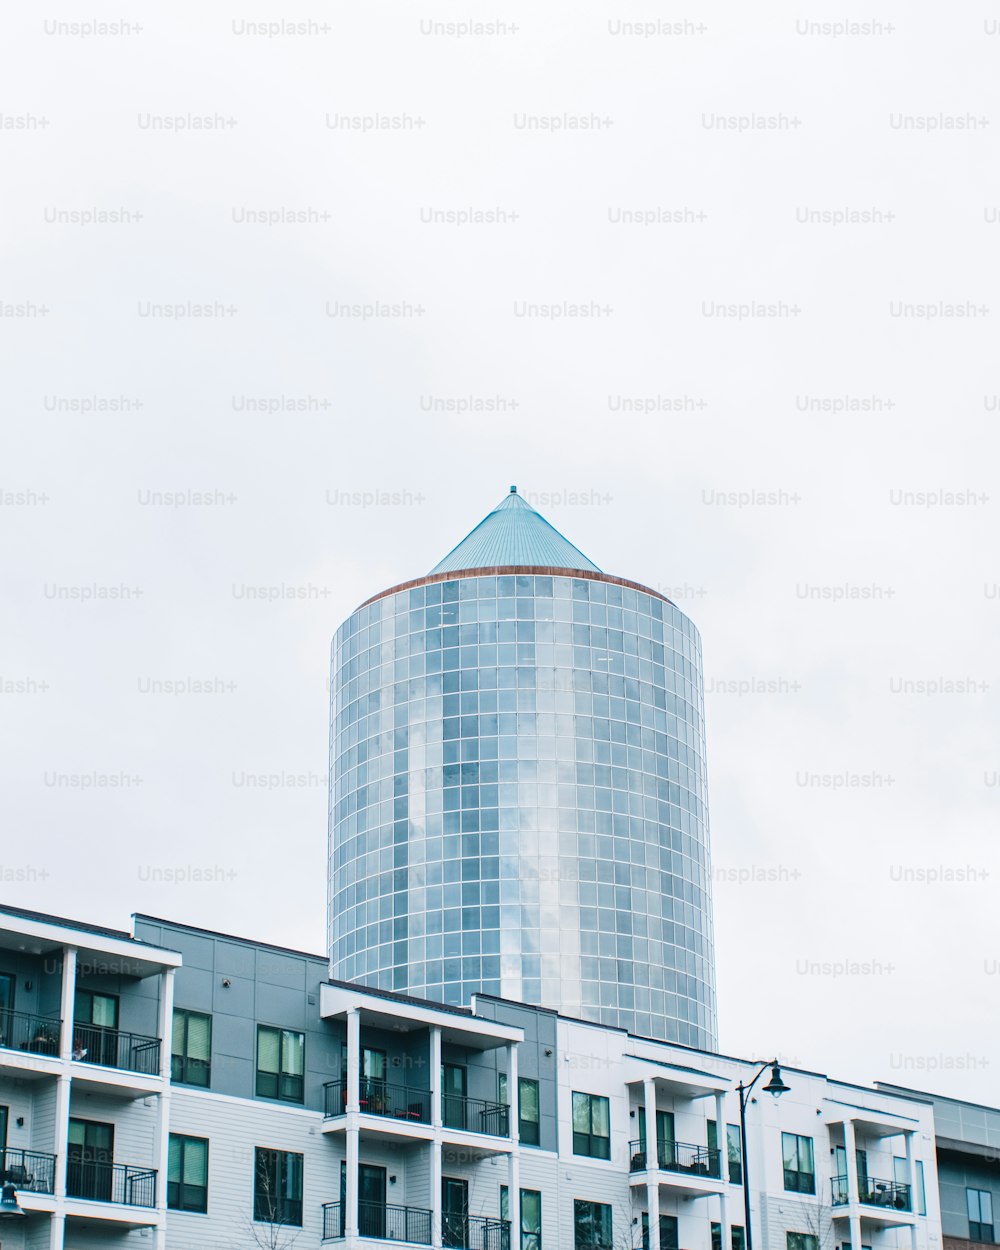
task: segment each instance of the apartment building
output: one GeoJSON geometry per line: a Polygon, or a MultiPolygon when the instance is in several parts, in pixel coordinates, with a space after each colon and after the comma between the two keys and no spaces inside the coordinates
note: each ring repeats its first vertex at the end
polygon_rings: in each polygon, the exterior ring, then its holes
{"type": "Polygon", "coordinates": [[[784,1069],[785,1094],[773,1099],[759,1081],[747,1103],[747,1157],[741,1147],[738,1083],[751,1081],[760,1066],[481,993],[467,1007],[443,1005],[329,978],[327,959],[139,915],[130,934],[0,907],[0,1115],[4,1192],[0,1210],[1,1250],[241,1248],[383,1250],[390,1244],[489,1250],[745,1250],[744,1184],[749,1180],[755,1250],[942,1250],[933,1103],[914,1093],[850,1085],[813,1072],[784,1069]]]}

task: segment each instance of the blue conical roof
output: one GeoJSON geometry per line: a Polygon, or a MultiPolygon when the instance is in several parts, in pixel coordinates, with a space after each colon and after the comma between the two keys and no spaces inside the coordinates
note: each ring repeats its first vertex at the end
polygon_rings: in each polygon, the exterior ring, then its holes
{"type": "Polygon", "coordinates": [[[499,566],[541,566],[595,572],[600,572],[597,566],[565,538],[517,493],[515,486],[497,507],[431,570],[431,574],[499,566]]]}

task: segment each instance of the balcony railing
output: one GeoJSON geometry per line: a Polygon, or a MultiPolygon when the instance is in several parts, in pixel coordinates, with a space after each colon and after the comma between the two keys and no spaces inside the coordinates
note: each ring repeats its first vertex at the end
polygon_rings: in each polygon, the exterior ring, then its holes
{"type": "MultiPolygon", "coordinates": [[[[417,1208],[359,1201],[358,1206],[359,1235],[364,1237],[423,1245],[431,1245],[431,1211],[417,1208]]],[[[343,1202],[323,1204],[323,1239],[327,1240],[345,1237],[345,1215],[343,1202]]]]}
{"type": "Polygon", "coordinates": [[[0,1047],[58,1057],[61,1021],[57,1018],[13,1011],[0,1011],[0,1047]]]}
{"type": "Polygon", "coordinates": [[[442,1120],[445,1127],[499,1137],[509,1137],[509,1104],[471,1098],[450,1094],[442,1095],[442,1120]]]}
{"type": "Polygon", "coordinates": [[[139,1074],[158,1075],[160,1070],[160,1039],[94,1025],[75,1024],[73,1035],[73,1058],[91,1064],[130,1071],[139,1074]]]}
{"type": "Polygon", "coordinates": [[[67,1196],[103,1202],[147,1208],[156,1207],[156,1170],[147,1168],[100,1161],[71,1159],[67,1163],[67,1196]]]}
{"type": "Polygon", "coordinates": [[[498,1218],[456,1214],[445,1211],[442,1215],[442,1246],[461,1250],[510,1250],[510,1221],[498,1218]]]}
{"type": "MultiPolygon", "coordinates": [[[[429,1124],[431,1119],[431,1092],[363,1077],[359,1082],[359,1106],[361,1112],[410,1122],[429,1124]]],[[[346,1111],[347,1099],[347,1080],[325,1084],[325,1113],[327,1117],[343,1115],[346,1111]]]]}
{"type": "MultiPolygon", "coordinates": [[[[858,1189],[859,1203],[909,1212],[912,1210],[910,1185],[872,1177],[858,1177],[858,1189]]],[[[846,1175],[832,1178],[832,1205],[843,1205],[849,1203],[849,1181],[846,1175]]]]}
{"type": "MultiPolygon", "coordinates": [[[[661,1170],[720,1178],[720,1150],[690,1144],[662,1139],[657,1142],[657,1165],[661,1170]]],[[[646,1144],[640,1140],[629,1142],[630,1172],[647,1170],[646,1144]]]]}
{"type": "Polygon", "coordinates": [[[0,1184],[11,1184],[18,1190],[49,1194],[54,1193],[55,1155],[3,1147],[0,1151],[0,1184]]]}

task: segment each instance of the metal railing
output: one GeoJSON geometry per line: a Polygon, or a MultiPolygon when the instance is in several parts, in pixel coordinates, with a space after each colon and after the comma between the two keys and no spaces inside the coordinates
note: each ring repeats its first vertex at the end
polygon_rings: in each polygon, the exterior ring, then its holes
{"type": "Polygon", "coordinates": [[[0,1047],[58,1057],[61,1021],[56,1018],[8,1010],[0,1011],[0,1047]]]}
{"type": "Polygon", "coordinates": [[[472,1098],[446,1093],[442,1098],[442,1120],[444,1127],[500,1137],[508,1137],[510,1132],[510,1104],[472,1098]]]}
{"type": "Polygon", "coordinates": [[[341,1202],[323,1204],[322,1208],[323,1218],[322,1240],[341,1238],[345,1236],[344,1221],[344,1207],[341,1202]]]}
{"type": "MultiPolygon", "coordinates": [[[[422,1245],[431,1245],[431,1212],[425,1209],[362,1201],[358,1202],[359,1235],[363,1237],[422,1245]]],[[[345,1204],[341,1202],[323,1204],[323,1241],[345,1237],[345,1204]]],[[[507,1250],[504,1246],[495,1250],[507,1250]]]]}
{"type": "Polygon", "coordinates": [[[125,1070],[141,1074],[158,1075],[160,1068],[160,1039],[95,1025],[75,1024],[73,1034],[73,1058],[91,1064],[125,1070]]]}
{"type": "MultiPolygon", "coordinates": [[[[657,1143],[657,1168],[664,1170],[720,1178],[720,1150],[666,1139],[659,1139],[657,1143]]],[[[648,1169],[646,1143],[640,1140],[629,1142],[630,1172],[642,1171],[648,1169]]]]}
{"type": "MultiPolygon", "coordinates": [[[[884,1179],[863,1176],[858,1178],[858,1199],[861,1204],[883,1207],[907,1212],[911,1212],[911,1194],[909,1185],[884,1179]]],[[[832,1192],[832,1205],[845,1205],[850,1201],[849,1186],[849,1178],[845,1175],[833,1177],[831,1182],[832,1192]]]]}
{"type": "Polygon", "coordinates": [[[55,1156],[50,1154],[3,1147],[0,1151],[0,1184],[11,1184],[18,1190],[50,1194],[54,1193],[55,1156]]]}
{"type": "Polygon", "coordinates": [[[510,1250],[510,1221],[494,1217],[486,1217],[443,1212],[442,1217],[442,1246],[461,1250],[510,1250]]]}
{"type": "MultiPolygon", "coordinates": [[[[429,1124],[431,1119],[431,1095],[429,1090],[417,1089],[368,1078],[359,1078],[359,1107],[361,1112],[410,1122],[429,1124]]],[[[346,1113],[348,1084],[346,1080],[328,1083],[324,1086],[325,1100],[325,1115],[332,1118],[346,1113]]]]}
{"type": "Polygon", "coordinates": [[[157,1172],[153,1169],[93,1160],[81,1160],[70,1157],[67,1166],[67,1195],[71,1197],[146,1208],[154,1208],[156,1203],[156,1182],[157,1172]]]}

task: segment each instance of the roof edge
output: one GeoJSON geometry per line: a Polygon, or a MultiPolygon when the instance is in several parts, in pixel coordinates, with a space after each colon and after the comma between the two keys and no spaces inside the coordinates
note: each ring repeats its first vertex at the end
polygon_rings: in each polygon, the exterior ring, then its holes
{"type": "Polygon", "coordinates": [[[356,611],[390,595],[427,584],[470,577],[524,575],[557,576],[604,582],[639,591],[658,599],[681,611],[677,604],[661,593],[637,582],[600,572],[549,566],[504,565],[483,567],[432,573],[394,585],[368,598],[356,607],[356,611]]]}

